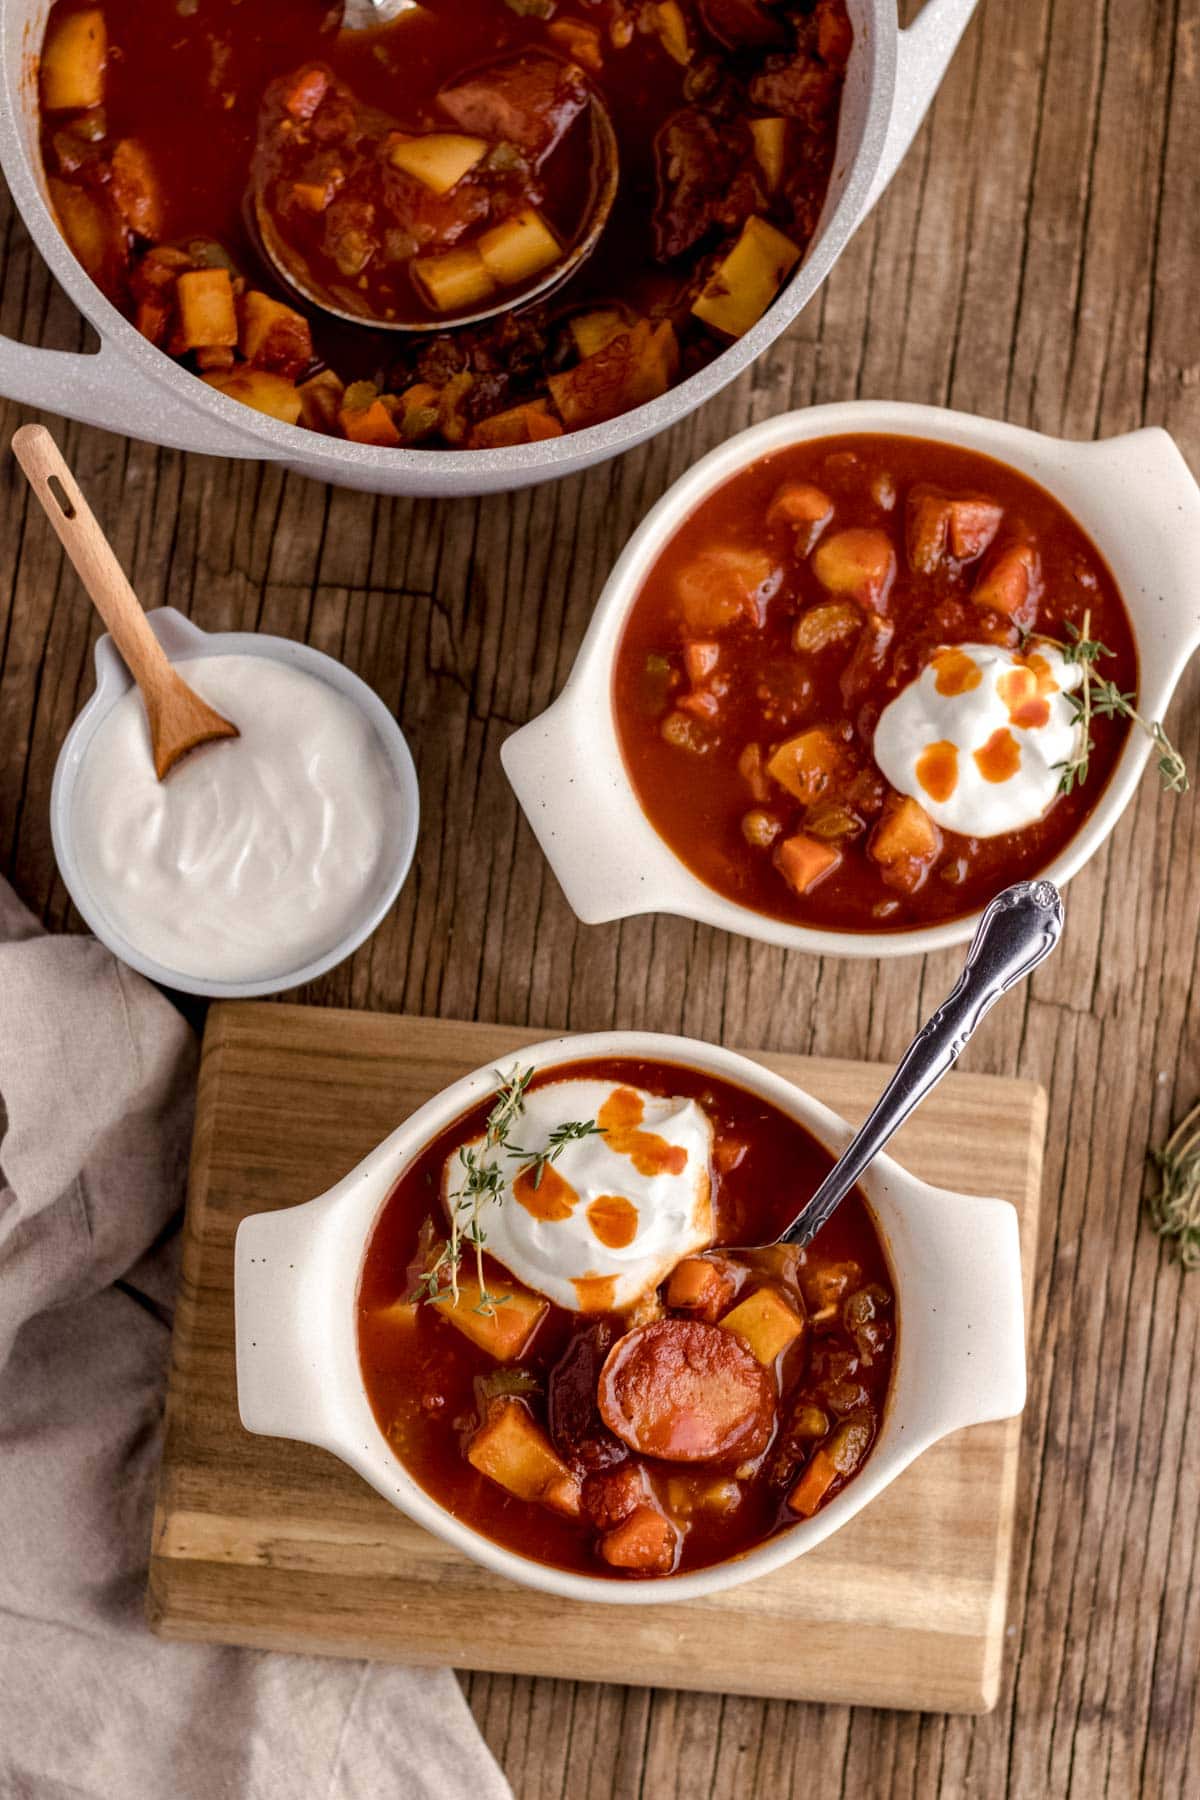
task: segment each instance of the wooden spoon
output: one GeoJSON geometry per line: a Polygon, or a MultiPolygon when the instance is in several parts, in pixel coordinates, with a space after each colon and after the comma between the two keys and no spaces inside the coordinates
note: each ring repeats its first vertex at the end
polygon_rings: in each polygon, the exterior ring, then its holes
{"type": "Polygon", "coordinates": [[[114,553],[50,433],[42,425],[32,424],[19,428],[12,440],[13,451],[74,567],[139,688],[147,715],[156,774],[161,782],[183,755],[206,742],[239,736],[238,728],[215,711],[183,680],[162,649],[114,553]]]}

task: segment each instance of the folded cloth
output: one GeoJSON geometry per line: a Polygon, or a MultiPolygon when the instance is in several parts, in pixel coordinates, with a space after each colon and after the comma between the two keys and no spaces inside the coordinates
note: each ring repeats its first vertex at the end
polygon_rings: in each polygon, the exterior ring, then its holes
{"type": "Polygon", "coordinates": [[[484,1745],[452,1673],[161,1642],[148,1631],[142,1612],[196,1063],[193,1034],[169,1001],[90,938],[47,936],[0,880],[0,1793],[8,1800],[166,1800],[308,1800],[505,1800],[511,1791],[484,1745]]]}

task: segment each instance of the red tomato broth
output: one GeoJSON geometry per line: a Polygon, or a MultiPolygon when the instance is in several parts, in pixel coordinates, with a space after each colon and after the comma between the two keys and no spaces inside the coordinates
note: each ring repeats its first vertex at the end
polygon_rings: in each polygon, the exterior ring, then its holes
{"type": "MultiPolygon", "coordinates": [[[[539,1425],[548,1428],[547,1386],[551,1372],[570,1346],[600,1324],[611,1326],[615,1338],[628,1327],[618,1315],[574,1314],[552,1304],[523,1356],[502,1366],[441,1317],[438,1304],[421,1303],[413,1325],[395,1326],[384,1309],[410,1294],[420,1267],[417,1236],[431,1215],[444,1232],[439,1188],[445,1160],[483,1128],[491,1102],[485,1100],[446,1128],[416,1157],[385,1201],[368,1242],[357,1301],[359,1359],[364,1384],[378,1427],[411,1476],[453,1516],[505,1547],[536,1561],[590,1575],[623,1578],[596,1554],[596,1532],[586,1519],[568,1520],[541,1504],[518,1500],[468,1463],[464,1450],[481,1417],[476,1381],[506,1367],[530,1372],[540,1387],[524,1397],[539,1425]]],[[[553,1067],[536,1076],[534,1085],[576,1077],[617,1080],[653,1093],[696,1098],[711,1116],[716,1138],[747,1146],[732,1168],[714,1170],[718,1245],[769,1242],[825,1176],[834,1159],[804,1127],[747,1090],[682,1065],[626,1059],[597,1059],[553,1067]]],[[[840,1262],[858,1264],[860,1286],[874,1284],[887,1294],[891,1337],[871,1367],[861,1367],[853,1377],[867,1390],[877,1427],[883,1415],[892,1370],[898,1326],[891,1273],[867,1201],[856,1188],[805,1255],[802,1273],[813,1276],[840,1262]]],[[[785,1502],[793,1483],[771,1486],[764,1476],[780,1443],[778,1429],[738,1507],[727,1515],[697,1508],[686,1521],[676,1573],[702,1568],[743,1554],[798,1521],[785,1502]]],[[[851,1343],[840,1329],[820,1336],[810,1326],[779,1358],[780,1418],[810,1372],[810,1348],[833,1353],[851,1343]]],[[[645,1469],[656,1494],[698,1489],[733,1472],[729,1465],[664,1462],[631,1455],[628,1461],[645,1469]]],[[[488,1285],[503,1285],[507,1272],[485,1255],[488,1285]]],[[[765,1282],[751,1278],[740,1289],[742,1296],[765,1282]]],[[[473,1252],[464,1260],[463,1271],[474,1273],[473,1252]]]]}
{"type": "MultiPolygon", "coordinates": [[[[547,396],[547,378],[577,361],[566,315],[615,304],[633,318],[672,322],[678,334],[678,360],[667,386],[706,365],[732,341],[691,316],[690,307],[716,258],[731,247],[746,216],[766,217],[804,252],[815,230],[834,160],[843,67],[851,39],[842,0],[817,0],[830,21],[841,20],[847,41],[827,54],[831,94],[797,102],[790,115],[785,177],[775,191],[760,190],[733,221],[715,218],[684,251],[660,254],[655,228],[659,135],[677,114],[698,108],[708,123],[737,129],[741,185],[752,160],[745,119],[788,112],[785,104],[748,98],[753,75],[772,59],[772,47],[732,50],[707,31],[697,0],[681,0],[693,53],[687,66],[674,60],[657,34],[636,28],[642,12],[631,0],[589,0],[546,18],[512,9],[502,0],[422,0],[422,10],[383,30],[341,34],[337,0],[291,0],[279,6],[252,5],[250,0],[199,0],[192,10],[131,0],[54,0],[44,43],[65,17],[100,6],[108,33],[101,136],[80,167],[72,129],[82,114],[42,109],[41,158],[52,183],[102,198],[112,190],[107,160],[115,143],[131,139],[145,148],[160,191],[162,224],[135,239],[119,229],[105,202],[109,252],[89,273],[130,319],[138,312],[130,287],[148,245],[213,241],[250,285],[297,309],[312,325],[313,368],[327,367],[345,381],[372,380],[390,397],[426,381],[443,390],[453,376],[469,372],[475,385],[459,407],[469,427],[547,396]],[[618,139],[621,175],[613,210],[596,250],[549,303],[523,308],[515,291],[512,312],[475,330],[408,336],[348,324],[308,307],[278,278],[249,228],[247,199],[263,97],[271,82],[314,62],[326,66],[362,103],[410,128],[459,129],[433,104],[439,89],[465,73],[537,50],[569,59],[569,46],[551,30],[566,21],[599,30],[604,66],[583,71],[604,98],[618,139]],[[720,63],[717,92],[689,95],[699,65],[720,63]],[[635,26],[626,49],[614,48],[610,32],[628,17],[635,26]]],[[[541,171],[549,216],[562,227],[578,217],[579,166],[589,134],[578,130],[541,171]]],[[[819,53],[818,17],[797,4],[791,32],[799,65],[819,53]]],[[[443,425],[416,438],[397,415],[403,441],[463,447],[443,425]]],[[[715,211],[738,184],[710,182],[695,204],[715,211]]],[[[61,227],[86,267],[89,260],[52,192],[61,227]]]]}
{"type": "MultiPolygon", "coordinates": [[[[919,575],[909,569],[905,549],[906,491],[930,481],[951,495],[987,493],[1005,508],[996,545],[1030,540],[1040,553],[1043,578],[1034,631],[1065,641],[1090,609],[1090,632],[1115,654],[1100,659],[1097,672],[1127,693],[1138,690],[1137,657],[1132,627],[1111,572],[1095,545],[1057,500],[1015,469],[975,452],[926,440],[852,433],[797,445],[761,458],[730,479],[685,520],[653,565],[630,609],[614,661],[613,716],[627,772],[646,817],[684,864],[708,886],[741,905],[788,922],[844,931],[909,930],[971,914],[1012,881],[1034,877],[1059,856],[1098,802],[1127,738],[1127,721],[1093,717],[1089,777],[1026,829],[987,839],[942,831],[943,849],[924,884],[907,895],[888,886],[866,850],[875,813],[843,851],[843,862],[803,896],[787,885],[768,848],[748,843],[742,821],[755,808],[778,820],[781,837],[802,827],[806,808],[776,786],[760,801],[737,766],[746,745],[759,744],[765,764],[775,746],[814,726],[830,726],[887,795],[870,751],[876,721],[887,702],[931,660],[938,645],[1003,640],[1004,615],[970,601],[970,588],[989,557],[919,575]],[[823,536],[854,527],[883,530],[891,540],[897,566],[884,609],[896,628],[882,668],[853,707],[843,704],[838,682],[854,651],[854,637],[812,652],[793,649],[792,630],[808,609],[843,598],[823,587],[787,526],[767,526],[768,507],[785,479],[817,483],[836,504],[823,536]],[[677,593],[678,578],[701,553],[724,547],[773,554],[781,575],[758,629],[748,617],[709,633],[688,628],[677,593]],[[695,717],[694,738],[707,746],[702,755],[665,741],[661,725],[689,689],[687,643],[710,635],[720,646],[716,668],[725,687],[714,718],[695,717]],[[878,495],[890,484],[896,498],[889,509],[878,495]]],[[[996,742],[979,766],[986,777],[1001,780],[1009,762],[1009,745],[996,742]]],[[[951,655],[939,662],[942,693],[970,686],[951,655]]],[[[933,778],[950,779],[946,765],[933,778]]]]}

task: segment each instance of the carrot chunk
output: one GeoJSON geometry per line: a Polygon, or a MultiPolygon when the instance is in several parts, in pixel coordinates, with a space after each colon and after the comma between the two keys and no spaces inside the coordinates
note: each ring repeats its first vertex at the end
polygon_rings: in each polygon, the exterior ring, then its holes
{"type": "Polygon", "coordinates": [[[809,893],[842,862],[842,852],[830,843],[820,841],[801,832],[783,840],[774,851],[774,859],[780,872],[799,896],[809,893]]]}
{"type": "Polygon", "coordinates": [[[389,411],[377,397],[364,409],[351,409],[343,406],[339,413],[339,420],[345,437],[354,442],[384,447],[394,447],[400,443],[400,434],[389,411]]]}
{"type": "Polygon", "coordinates": [[[652,1506],[644,1504],[638,1507],[623,1521],[602,1537],[599,1546],[601,1557],[612,1566],[652,1574],[668,1574],[674,1566],[678,1540],[676,1530],[663,1514],[652,1506]]]}
{"type": "Polygon", "coordinates": [[[1006,547],[984,572],[973,591],[972,598],[976,604],[1002,612],[1021,625],[1032,625],[1041,591],[1041,567],[1037,551],[1030,544],[1020,543],[1006,547]]]}

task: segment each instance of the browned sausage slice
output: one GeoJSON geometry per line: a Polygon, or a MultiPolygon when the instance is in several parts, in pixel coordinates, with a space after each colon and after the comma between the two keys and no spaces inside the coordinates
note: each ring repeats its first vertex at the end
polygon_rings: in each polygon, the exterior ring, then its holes
{"type": "Polygon", "coordinates": [[[770,1439],[775,1397],[771,1378],[737,1336],[702,1321],[669,1318],[637,1328],[618,1340],[601,1369],[598,1392],[599,1411],[610,1430],[641,1454],[673,1461],[693,1462],[758,1456],[770,1439]]]}

